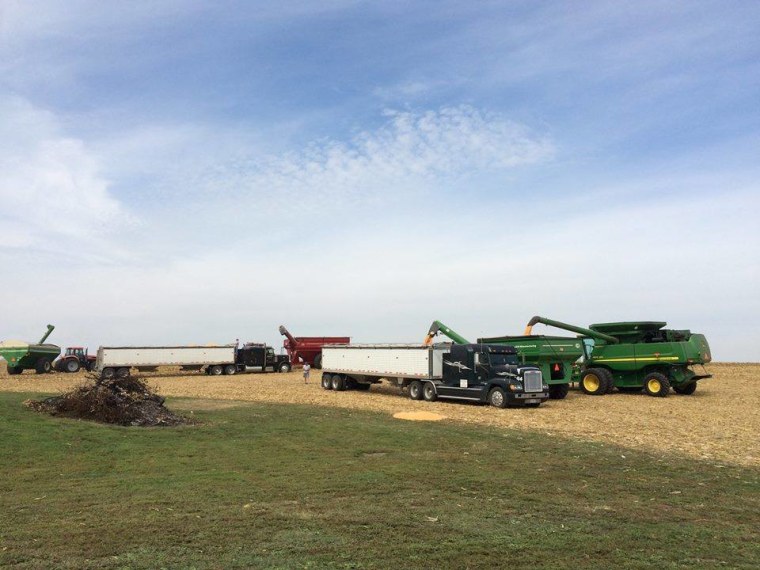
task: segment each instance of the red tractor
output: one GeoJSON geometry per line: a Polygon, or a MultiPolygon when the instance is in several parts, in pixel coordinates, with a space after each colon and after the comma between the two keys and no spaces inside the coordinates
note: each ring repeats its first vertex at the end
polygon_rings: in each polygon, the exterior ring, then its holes
{"type": "Polygon", "coordinates": [[[82,368],[90,372],[94,367],[96,360],[96,356],[92,355],[88,355],[88,349],[81,347],[68,347],[55,363],[55,369],[61,372],[76,373],[82,368]]]}

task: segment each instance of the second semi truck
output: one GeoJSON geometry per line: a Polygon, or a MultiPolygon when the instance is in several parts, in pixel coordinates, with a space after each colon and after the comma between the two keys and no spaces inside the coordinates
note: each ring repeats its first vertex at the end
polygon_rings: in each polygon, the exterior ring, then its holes
{"type": "Polygon", "coordinates": [[[433,401],[439,398],[450,398],[486,403],[501,408],[511,405],[536,407],[549,398],[548,388],[538,367],[520,365],[516,350],[512,347],[500,345],[442,343],[429,346],[414,344],[387,344],[326,346],[322,349],[323,359],[322,388],[340,391],[347,389],[368,390],[371,385],[384,379],[407,391],[411,399],[433,401]]]}

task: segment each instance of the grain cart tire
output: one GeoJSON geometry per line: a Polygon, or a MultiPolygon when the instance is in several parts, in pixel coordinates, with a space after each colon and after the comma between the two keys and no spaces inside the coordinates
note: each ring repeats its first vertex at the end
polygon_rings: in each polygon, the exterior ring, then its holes
{"type": "Polygon", "coordinates": [[[107,380],[111,379],[115,377],[115,371],[113,368],[107,367],[102,370],[101,374],[101,378],[107,380]]]}
{"type": "Polygon", "coordinates": [[[580,384],[581,389],[585,394],[598,396],[603,395],[607,392],[607,377],[603,369],[595,368],[590,368],[583,373],[581,377],[580,384]]]}
{"type": "Polygon", "coordinates": [[[507,404],[507,399],[506,394],[503,389],[498,387],[494,387],[488,394],[488,403],[492,406],[498,408],[505,408],[507,404]]]}
{"type": "Polygon", "coordinates": [[[70,359],[64,363],[63,367],[66,372],[70,373],[74,373],[78,372],[80,368],[80,364],[78,360],[74,359],[70,359]]]}
{"type": "Polygon", "coordinates": [[[220,375],[224,372],[222,366],[218,365],[213,365],[208,368],[208,374],[216,376],[216,375],[220,375]]]}
{"type": "Polygon", "coordinates": [[[321,381],[321,385],[323,389],[327,390],[331,390],[332,388],[332,376],[328,373],[323,373],[322,376],[321,381]]]}
{"type": "Polygon", "coordinates": [[[423,400],[423,387],[421,381],[415,380],[410,383],[408,388],[409,394],[410,399],[415,400],[423,400]]]}
{"type": "Polygon", "coordinates": [[[663,373],[653,372],[647,375],[644,379],[644,390],[648,395],[656,397],[666,397],[670,389],[670,383],[668,379],[663,373]]]}
{"type": "Polygon", "coordinates": [[[336,374],[332,376],[332,389],[336,391],[344,391],[346,388],[346,384],[345,379],[341,374],[336,374]]]}
{"type": "Polygon", "coordinates": [[[315,369],[321,369],[322,367],[322,354],[320,353],[319,355],[318,353],[314,359],[314,363],[313,365],[315,369]]]}
{"type": "Polygon", "coordinates": [[[423,388],[423,397],[425,401],[432,402],[437,401],[438,397],[436,389],[432,382],[425,382],[423,388]]]}
{"type": "Polygon", "coordinates": [[[684,385],[673,386],[674,391],[679,394],[684,395],[691,395],[696,391],[697,387],[697,382],[691,382],[684,385]]]}
{"type": "Polygon", "coordinates": [[[355,385],[355,389],[361,391],[366,391],[370,390],[371,384],[358,382],[355,385]]]}
{"type": "Polygon", "coordinates": [[[555,384],[553,385],[549,385],[549,395],[551,399],[564,399],[568,395],[569,391],[569,384],[555,384]]]}
{"type": "Polygon", "coordinates": [[[130,369],[126,367],[121,367],[116,370],[116,377],[120,379],[124,379],[129,377],[130,373],[130,369]]]}
{"type": "Polygon", "coordinates": [[[291,366],[289,363],[285,362],[280,364],[279,369],[278,369],[280,373],[287,373],[291,371],[291,366]]]}
{"type": "Polygon", "coordinates": [[[227,364],[229,365],[225,365],[223,371],[225,375],[233,375],[235,374],[237,370],[236,366],[232,364],[227,364]]]}
{"type": "Polygon", "coordinates": [[[36,373],[39,374],[49,373],[52,368],[51,364],[49,360],[43,357],[38,359],[35,366],[36,373]]]}

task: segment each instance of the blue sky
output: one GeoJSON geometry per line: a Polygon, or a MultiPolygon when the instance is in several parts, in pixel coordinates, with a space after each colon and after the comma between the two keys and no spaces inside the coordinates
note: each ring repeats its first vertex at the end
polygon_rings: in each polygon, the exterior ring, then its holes
{"type": "Polygon", "coordinates": [[[280,343],[276,325],[285,324],[297,334],[349,334],[360,342],[420,340],[432,319],[440,319],[468,337],[517,332],[534,313],[580,324],[612,320],[667,320],[672,326],[705,332],[719,360],[760,360],[759,244],[760,52],[760,5],[749,2],[346,2],[56,2],[0,0],[0,293],[7,301],[0,322],[0,338],[34,339],[49,321],[59,326],[53,339],[62,344],[225,342],[237,338],[280,343]]]}

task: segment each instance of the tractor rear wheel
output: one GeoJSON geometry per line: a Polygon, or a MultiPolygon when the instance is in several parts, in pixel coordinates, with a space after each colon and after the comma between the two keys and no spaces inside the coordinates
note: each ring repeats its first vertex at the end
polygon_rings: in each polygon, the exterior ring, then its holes
{"type": "Polygon", "coordinates": [[[423,387],[421,382],[417,380],[413,380],[409,385],[409,395],[410,399],[415,400],[423,400],[423,387]]]}
{"type": "Polygon", "coordinates": [[[653,372],[644,377],[644,390],[648,395],[656,397],[666,397],[670,389],[670,383],[668,379],[663,373],[653,372]]]}
{"type": "Polygon", "coordinates": [[[322,353],[315,355],[313,367],[316,369],[321,369],[322,367],[322,353]]]}
{"type": "Polygon", "coordinates": [[[80,364],[78,360],[74,359],[69,359],[71,360],[66,361],[64,365],[64,370],[69,373],[74,373],[78,372],[80,368],[80,364]]]}
{"type": "Polygon", "coordinates": [[[555,384],[553,385],[549,385],[549,395],[551,399],[564,399],[567,395],[569,391],[569,384],[555,384]]]}
{"type": "Polygon", "coordinates": [[[697,387],[697,382],[692,382],[684,385],[673,386],[674,391],[679,394],[684,395],[691,395],[696,391],[697,387]]]}
{"type": "Polygon", "coordinates": [[[604,395],[607,391],[608,387],[607,376],[604,369],[594,368],[590,368],[583,373],[581,377],[580,384],[581,390],[588,395],[604,395]]]}
{"type": "Polygon", "coordinates": [[[37,360],[35,367],[36,373],[39,374],[49,373],[52,367],[50,360],[43,357],[37,360]]]}

